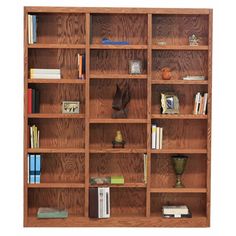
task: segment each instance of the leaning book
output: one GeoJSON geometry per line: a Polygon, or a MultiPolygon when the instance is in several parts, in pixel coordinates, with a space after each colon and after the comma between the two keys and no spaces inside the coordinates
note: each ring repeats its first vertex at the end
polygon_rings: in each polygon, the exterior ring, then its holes
{"type": "Polygon", "coordinates": [[[42,207],[40,208],[39,208],[37,213],[37,217],[41,219],[56,218],[67,218],[68,216],[68,211],[65,209],[49,208],[42,207]]]}

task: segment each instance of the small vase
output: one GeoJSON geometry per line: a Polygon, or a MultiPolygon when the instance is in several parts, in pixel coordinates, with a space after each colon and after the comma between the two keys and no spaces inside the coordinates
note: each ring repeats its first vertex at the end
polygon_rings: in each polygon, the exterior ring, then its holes
{"type": "Polygon", "coordinates": [[[165,80],[170,80],[171,78],[171,72],[170,68],[166,67],[164,67],[164,69],[163,67],[161,71],[162,73],[162,79],[165,80]]]}

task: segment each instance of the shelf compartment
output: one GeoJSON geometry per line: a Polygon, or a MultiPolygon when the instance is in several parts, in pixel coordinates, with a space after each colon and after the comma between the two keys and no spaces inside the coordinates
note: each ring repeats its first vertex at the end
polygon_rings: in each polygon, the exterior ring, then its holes
{"type": "Polygon", "coordinates": [[[162,15],[154,14],[152,18],[152,38],[153,44],[157,44],[163,41],[167,43],[167,45],[188,45],[189,43],[188,39],[191,35],[195,34],[200,39],[199,46],[204,46],[208,45],[208,15],[170,15],[164,14],[162,15]]]}
{"type": "Polygon", "coordinates": [[[38,184],[28,184],[28,189],[58,189],[63,188],[61,189],[77,188],[84,188],[85,185],[81,183],[42,183],[38,184]]]}
{"type": "Polygon", "coordinates": [[[154,50],[177,50],[178,52],[178,50],[182,51],[180,50],[196,51],[206,51],[210,48],[206,45],[195,46],[183,45],[165,45],[161,46],[157,45],[153,45],[152,48],[154,50]]]}
{"type": "Polygon", "coordinates": [[[134,74],[135,75],[129,74],[119,74],[121,73],[117,74],[113,73],[114,74],[109,74],[105,73],[107,74],[99,73],[101,74],[90,74],[90,79],[144,79],[144,80],[148,78],[147,74],[136,74],[138,75],[134,74]]]}
{"type": "Polygon", "coordinates": [[[206,193],[207,191],[207,189],[205,188],[151,188],[150,191],[152,193],[206,193]]]}
{"type": "MultiPolygon", "coordinates": [[[[161,69],[167,67],[171,69],[171,74],[172,76],[170,81],[175,81],[173,80],[181,81],[184,76],[191,75],[204,75],[207,79],[208,73],[208,51],[184,51],[168,50],[166,51],[161,50],[157,51],[152,51],[152,78],[156,80],[162,80],[162,76],[161,69]]],[[[187,84],[190,81],[186,81],[187,84]]],[[[194,80],[190,82],[195,82],[194,80]]],[[[205,82],[204,80],[200,82],[205,82]]]]}
{"type": "MultiPolygon", "coordinates": [[[[90,80],[90,119],[107,119],[111,120],[112,115],[113,111],[112,106],[113,98],[116,92],[116,85],[118,84],[121,89],[125,87],[127,81],[123,80],[103,80],[90,80]]],[[[131,118],[134,122],[136,118],[137,119],[143,120],[147,118],[147,97],[146,93],[147,89],[147,84],[145,80],[132,80],[128,81],[130,89],[130,94],[131,98],[126,108],[128,109],[128,118],[131,122],[131,118]]],[[[115,123],[116,119],[113,119],[115,123]]]]}
{"type": "Polygon", "coordinates": [[[37,126],[39,131],[40,131],[40,148],[47,149],[47,148],[51,149],[64,148],[84,148],[84,133],[85,121],[81,122],[81,120],[79,119],[43,119],[45,120],[39,119],[30,119],[29,121],[29,125],[35,125],[37,126]]]}
{"type": "Polygon", "coordinates": [[[151,163],[151,180],[150,182],[151,188],[163,190],[167,189],[169,193],[170,191],[177,192],[185,191],[190,192],[195,189],[200,190],[206,192],[206,183],[207,175],[206,177],[207,167],[207,161],[206,154],[188,154],[187,156],[189,157],[187,161],[185,170],[182,176],[182,181],[185,186],[185,188],[178,189],[173,187],[176,181],[176,176],[172,166],[171,157],[173,155],[167,154],[157,154],[157,156],[152,154],[151,163]]]}
{"type": "Polygon", "coordinates": [[[65,13],[61,14],[57,13],[56,14],[48,13],[37,13],[37,43],[42,44],[85,44],[85,14],[79,14],[65,13]]]}
{"type": "Polygon", "coordinates": [[[48,207],[64,209],[65,207],[68,211],[70,217],[70,215],[80,216],[84,216],[84,189],[80,188],[58,188],[54,189],[44,188],[29,188],[28,191],[28,215],[32,217],[37,215],[38,208],[43,207],[48,207]]]}
{"type": "Polygon", "coordinates": [[[85,44],[71,44],[67,43],[69,44],[57,43],[37,43],[33,44],[29,44],[28,47],[29,49],[34,48],[43,49],[47,48],[45,49],[85,49],[85,44]]]}
{"type": "Polygon", "coordinates": [[[130,49],[128,50],[124,49],[116,50],[112,49],[108,50],[101,50],[95,49],[90,51],[90,73],[93,74],[129,74],[129,61],[132,60],[141,60],[142,64],[142,74],[145,75],[147,74],[147,50],[142,50],[130,49]]]}
{"type": "Polygon", "coordinates": [[[60,119],[67,118],[80,119],[84,119],[85,117],[85,115],[83,114],[58,114],[60,113],[56,114],[52,114],[54,113],[49,114],[45,113],[46,114],[38,113],[34,113],[32,114],[28,114],[28,118],[33,118],[48,119],[56,118],[60,119]]]}
{"type": "Polygon", "coordinates": [[[90,160],[89,171],[90,177],[98,177],[119,176],[123,176],[125,184],[123,185],[111,185],[111,187],[145,187],[144,180],[144,167],[143,154],[113,154],[107,153],[109,154],[90,154],[90,160]]]}
{"type": "Polygon", "coordinates": [[[180,220],[187,221],[195,218],[196,217],[206,217],[206,193],[151,193],[151,216],[163,217],[161,216],[162,206],[165,205],[187,205],[192,214],[192,218],[175,219],[168,219],[164,218],[166,221],[171,220],[180,220]]]}
{"type": "MultiPolygon", "coordinates": [[[[85,88],[84,86],[80,86],[80,84],[31,84],[33,85],[29,85],[29,87],[34,88],[38,90],[40,94],[40,101],[39,105],[40,111],[40,116],[42,116],[38,118],[46,117],[48,113],[49,114],[53,117],[57,118],[64,118],[68,117],[69,118],[83,118],[85,113],[85,88]],[[62,102],[64,101],[79,101],[80,103],[80,114],[62,114],[62,102]]],[[[30,116],[37,116],[37,114],[30,114],[30,116]]]]}
{"type": "Polygon", "coordinates": [[[184,114],[152,114],[151,117],[151,119],[184,119],[189,120],[206,119],[209,117],[206,115],[200,115],[184,114]]]}
{"type": "MultiPolygon", "coordinates": [[[[79,81],[78,76],[78,53],[81,54],[85,54],[85,50],[83,49],[47,49],[45,48],[41,49],[37,48],[33,48],[29,50],[28,55],[28,69],[33,68],[53,69],[57,68],[61,70],[61,79],[60,79],[56,81],[69,80],[75,80],[79,81]]],[[[53,79],[47,80],[53,82],[53,79]]],[[[38,79],[35,80],[39,81],[38,79]]]]}
{"type": "Polygon", "coordinates": [[[145,124],[91,124],[90,127],[90,149],[111,149],[112,147],[112,142],[114,139],[116,135],[117,130],[120,130],[123,137],[123,139],[126,143],[125,144],[125,148],[130,149],[145,149],[146,147],[146,141],[147,129],[145,124]]]}
{"type": "Polygon", "coordinates": [[[147,151],[147,149],[143,148],[90,148],[90,153],[108,153],[112,154],[112,153],[116,154],[133,153],[146,153],[147,151]]]}
{"type": "Polygon", "coordinates": [[[83,148],[28,148],[27,151],[29,153],[85,153],[85,149],[83,148]]]}
{"type": "Polygon", "coordinates": [[[78,84],[85,85],[86,81],[85,80],[73,79],[28,79],[28,84],[78,84]]]}
{"type": "Polygon", "coordinates": [[[41,182],[40,186],[51,186],[52,188],[58,186],[68,186],[72,187],[77,185],[77,187],[82,186],[85,181],[85,155],[77,153],[72,154],[64,153],[42,153],[41,156],[41,177],[40,182],[41,182]]]}
{"type": "Polygon", "coordinates": [[[101,44],[101,40],[104,38],[107,38],[113,41],[128,41],[130,45],[136,44],[140,45],[147,44],[147,20],[148,22],[147,14],[105,14],[107,13],[100,14],[96,14],[92,13],[91,16],[91,22],[92,26],[91,33],[91,44],[101,44]]]}
{"type": "Polygon", "coordinates": [[[178,85],[156,85],[152,86],[152,104],[151,110],[152,114],[159,115],[161,115],[161,93],[170,92],[172,92],[177,95],[177,96],[179,100],[179,114],[191,115],[193,114],[194,104],[194,99],[195,95],[199,92],[203,93],[207,93],[208,91],[207,86],[203,85],[194,85],[196,86],[189,85],[186,89],[186,87],[180,84],[178,85]]]}

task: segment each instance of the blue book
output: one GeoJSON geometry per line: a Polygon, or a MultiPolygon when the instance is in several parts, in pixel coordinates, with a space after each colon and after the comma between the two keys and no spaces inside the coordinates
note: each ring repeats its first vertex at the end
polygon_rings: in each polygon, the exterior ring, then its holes
{"type": "Polygon", "coordinates": [[[36,154],[35,157],[35,183],[38,184],[40,183],[41,167],[41,156],[40,154],[36,154]]]}
{"type": "Polygon", "coordinates": [[[29,163],[30,167],[29,172],[29,182],[30,184],[34,184],[35,182],[35,156],[34,154],[30,154],[30,159],[29,163]]]}
{"type": "Polygon", "coordinates": [[[33,30],[33,43],[36,43],[37,41],[37,28],[36,15],[32,15],[33,30]]]}
{"type": "Polygon", "coordinates": [[[109,45],[128,45],[129,44],[128,41],[113,41],[106,38],[103,38],[102,40],[102,44],[109,45]]]}

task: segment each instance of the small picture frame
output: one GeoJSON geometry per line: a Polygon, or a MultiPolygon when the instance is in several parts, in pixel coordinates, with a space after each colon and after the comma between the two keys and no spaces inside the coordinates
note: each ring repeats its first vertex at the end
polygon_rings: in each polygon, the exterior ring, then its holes
{"type": "Polygon", "coordinates": [[[129,63],[129,73],[132,74],[141,74],[142,72],[142,64],[141,60],[130,60],[129,63]]]}
{"type": "Polygon", "coordinates": [[[79,114],[80,112],[80,102],[78,101],[63,101],[62,104],[62,113],[69,114],[79,114]]]}
{"type": "Polygon", "coordinates": [[[166,92],[168,93],[161,93],[161,108],[162,114],[179,114],[179,100],[177,96],[174,93],[170,92],[166,92]]]}

